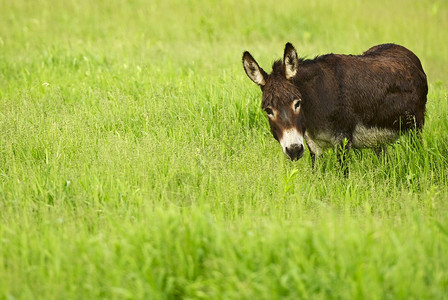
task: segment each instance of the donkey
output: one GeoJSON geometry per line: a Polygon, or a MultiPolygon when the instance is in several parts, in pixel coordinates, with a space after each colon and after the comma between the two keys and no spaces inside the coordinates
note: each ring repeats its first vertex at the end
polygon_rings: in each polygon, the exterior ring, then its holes
{"type": "Polygon", "coordinates": [[[333,147],[340,150],[354,148],[370,148],[379,149],[396,140],[400,133],[415,129],[418,133],[422,130],[424,123],[426,99],[428,90],[426,75],[418,58],[414,53],[402,46],[394,44],[383,44],[372,47],[361,55],[349,55],[329,54],[310,59],[299,58],[295,49],[291,43],[286,43],[283,60],[273,62],[272,73],[268,75],[258,64],[248,51],[243,54],[243,66],[248,77],[262,89],[262,108],[268,116],[271,131],[274,137],[281,145],[285,154],[292,160],[299,160],[304,154],[304,139],[310,152],[314,167],[315,156],[319,156],[324,148],[333,147]]]}

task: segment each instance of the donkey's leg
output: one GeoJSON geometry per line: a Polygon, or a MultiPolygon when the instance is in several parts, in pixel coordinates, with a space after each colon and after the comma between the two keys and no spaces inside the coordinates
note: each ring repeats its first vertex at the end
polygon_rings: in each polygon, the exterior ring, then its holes
{"type": "Polygon", "coordinates": [[[374,152],[378,159],[382,158],[386,152],[387,146],[385,145],[382,145],[372,148],[374,152]]]}
{"type": "Polygon", "coordinates": [[[320,156],[322,154],[322,150],[318,144],[313,141],[310,137],[306,131],[304,136],[305,138],[306,144],[310,152],[312,165],[313,171],[314,169],[316,156],[320,156]]]}
{"type": "Polygon", "coordinates": [[[315,162],[316,154],[314,152],[310,151],[311,160],[312,166],[313,171],[315,167],[315,162]]]}
{"type": "Polygon", "coordinates": [[[337,146],[337,155],[339,164],[341,168],[341,170],[346,178],[348,178],[349,174],[349,168],[348,163],[349,151],[351,148],[351,143],[348,139],[344,138],[342,142],[342,143],[337,146]]]}

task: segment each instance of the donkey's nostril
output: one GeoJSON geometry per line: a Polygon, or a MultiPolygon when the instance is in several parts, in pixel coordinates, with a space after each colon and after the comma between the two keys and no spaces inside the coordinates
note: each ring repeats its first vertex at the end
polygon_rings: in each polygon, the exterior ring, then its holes
{"type": "Polygon", "coordinates": [[[289,154],[290,156],[293,155],[296,149],[297,147],[298,149],[298,145],[293,145],[285,148],[288,155],[289,154]]]}
{"type": "Polygon", "coordinates": [[[287,154],[290,158],[292,160],[296,160],[301,158],[303,154],[304,150],[304,149],[303,145],[295,144],[294,144],[284,148],[287,154]]]}

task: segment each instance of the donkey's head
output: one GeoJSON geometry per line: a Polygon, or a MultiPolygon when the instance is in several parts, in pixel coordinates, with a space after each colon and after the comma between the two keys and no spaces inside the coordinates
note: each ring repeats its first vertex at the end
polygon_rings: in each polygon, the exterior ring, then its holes
{"type": "Polygon", "coordinates": [[[286,43],[283,61],[276,61],[273,65],[273,69],[272,73],[268,75],[258,64],[248,51],[244,52],[243,57],[243,65],[246,73],[251,80],[261,87],[262,93],[262,108],[267,114],[272,134],[279,142],[283,148],[284,153],[292,160],[296,160],[301,158],[304,152],[303,138],[304,132],[304,118],[301,109],[301,105],[302,97],[300,92],[293,82],[298,70],[299,60],[295,49],[290,43],[286,43]]]}

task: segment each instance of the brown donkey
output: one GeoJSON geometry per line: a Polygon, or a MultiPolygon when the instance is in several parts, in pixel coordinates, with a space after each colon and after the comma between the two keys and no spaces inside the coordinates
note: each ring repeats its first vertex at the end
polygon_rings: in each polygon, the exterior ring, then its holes
{"type": "Polygon", "coordinates": [[[300,59],[292,44],[286,43],[283,60],[274,62],[271,74],[266,74],[247,50],[243,55],[243,65],[246,73],[251,80],[262,88],[262,107],[267,114],[272,134],[280,143],[285,154],[292,160],[300,159],[304,152],[304,139],[311,154],[313,165],[315,157],[321,154],[323,148],[332,147],[339,148],[378,148],[397,139],[400,133],[415,129],[419,131],[423,128],[427,93],[428,89],[426,76],[418,57],[409,50],[401,46],[393,44],[385,44],[374,46],[361,55],[346,55],[330,54],[319,56],[313,59],[300,59]]]}

